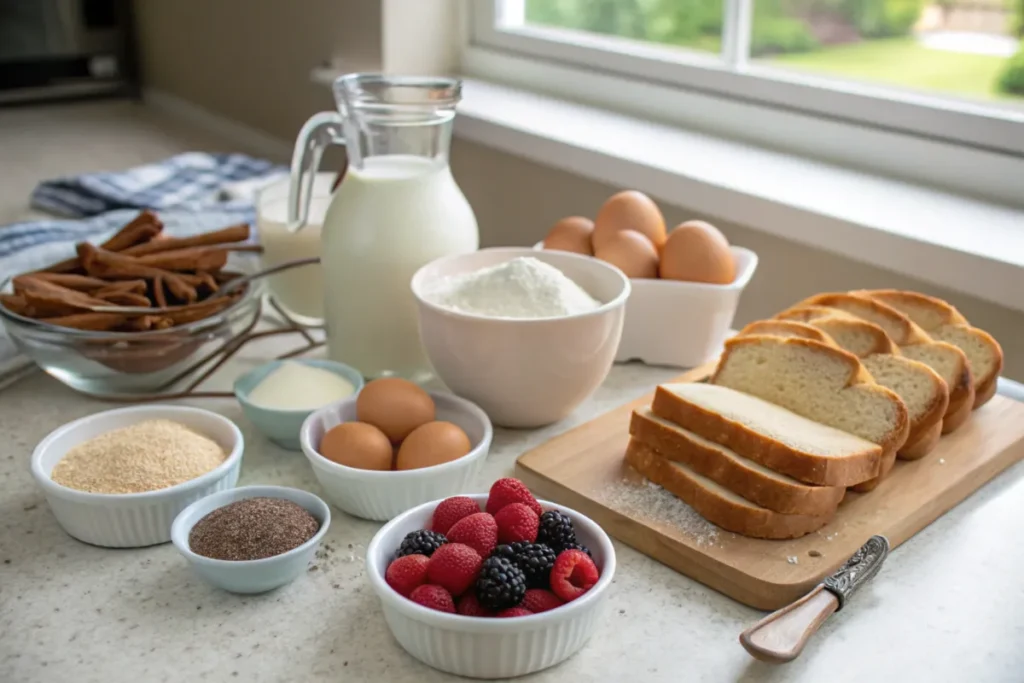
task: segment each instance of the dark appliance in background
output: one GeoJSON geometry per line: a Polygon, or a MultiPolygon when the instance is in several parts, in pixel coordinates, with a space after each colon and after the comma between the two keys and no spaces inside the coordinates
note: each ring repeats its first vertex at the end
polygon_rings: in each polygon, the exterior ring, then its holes
{"type": "Polygon", "coordinates": [[[0,0],[0,106],[14,104],[113,95],[138,95],[138,81],[130,0],[0,0]]]}

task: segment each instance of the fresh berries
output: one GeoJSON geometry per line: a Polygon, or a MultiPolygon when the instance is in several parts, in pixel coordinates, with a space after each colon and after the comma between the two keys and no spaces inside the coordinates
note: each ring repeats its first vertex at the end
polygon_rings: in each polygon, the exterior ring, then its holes
{"type": "MultiPolygon", "coordinates": [[[[498,542],[500,529],[496,519],[486,512],[477,512],[458,521],[450,528],[447,534],[448,541],[452,543],[461,543],[469,546],[476,550],[481,557],[486,557],[491,554],[498,542]]],[[[527,509],[527,512],[533,513],[527,509]]]]}
{"type": "Polygon", "coordinates": [[[571,544],[563,549],[566,550],[573,549],[582,551],[592,558],[592,554],[590,550],[577,542],[578,543],[571,544]]]}
{"type": "Polygon", "coordinates": [[[443,500],[434,511],[430,529],[441,534],[446,534],[455,523],[469,516],[480,512],[479,505],[468,496],[457,496],[443,500]]]}
{"type": "Polygon", "coordinates": [[[427,575],[430,582],[443,587],[456,597],[461,595],[474,584],[481,570],[482,558],[474,549],[467,545],[458,543],[447,543],[435,551],[431,557],[427,567],[427,575]]]}
{"type": "Polygon", "coordinates": [[[591,558],[579,550],[572,549],[564,551],[558,555],[550,575],[551,590],[560,598],[568,602],[581,596],[597,583],[600,576],[598,569],[591,558]]]}
{"type": "Polygon", "coordinates": [[[547,546],[559,553],[577,543],[575,531],[568,516],[556,510],[545,511],[540,517],[539,526],[536,542],[547,546]]]}
{"type": "Polygon", "coordinates": [[[494,516],[497,528],[497,539],[500,543],[533,542],[537,539],[539,524],[539,516],[528,505],[521,503],[511,503],[501,508],[494,516]]]}
{"type": "Polygon", "coordinates": [[[504,618],[528,616],[534,614],[531,611],[522,607],[512,607],[498,612],[495,616],[499,618],[504,618]]]}
{"type": "Polygon", "coordinates": [[[469,591],[458,600],[456,608],[457,613],[465,616],[486,617],[494,617],[495,613],[482,607],[473,591],[469,591]]]}
{"type": "Polygon", "coordinates": [[[513,560],[523,572],[526,578],[528,588],[549,588],[550,574],[558,554],[547,546],[524,542],[513,543],[513,544],[500,546],[495,550],[495,554],[513,560]]]}
{"type": "Polygon", "coordinates": [[[388,567],[385,574],[385,580],[394,590],[404,596],[408,597],[414,589],[427,582],[427,566],[430,560],[424,555],[414,554],[401,557],[393,561],[388,567]]]}
{"type": "Polygon", "coordinates": [[[480,604],[487,609],[500,610],[516,606],[522,601],[526,591],[526,581],[525,576],[512,559],[498,556],[492,556],[483,562],[475,585],[476,594],[480,604]]]}
{"type": "Polygon", "coordinates": [[[540,613],[554,609],[565,604],[563,600],[550,591],[541,589],[528,589],[522,602],[521,607],[526,609],[533,613],[540,613]]]}
{"type": "Polygon", "coordinates": [[[453,613],[455,612],[455,607],[453,599],[450,593],[444,588],[438,585],[426,584],[420,586],[413,590],[409,597],[412,601],[429,608],[439,611],[453,613]]]}
{"type": "Polygon", "coordinates": [[[514,503],[523,503],[532,509],[539,517],[542,513],[542,509],[534,497],[522,482],[513,478],[504,478],[496,481],[491,487],[485,509],[489,513],[494,515],[505,506],[514,503]]]}
{"type": "Polygon", "coordinates": [[[396,553],[396,558],[414,554],[418,554],[430,557],[440,547],[448,541],[443,534],[428,530],[417,530],[406,535],[396,553]]]}

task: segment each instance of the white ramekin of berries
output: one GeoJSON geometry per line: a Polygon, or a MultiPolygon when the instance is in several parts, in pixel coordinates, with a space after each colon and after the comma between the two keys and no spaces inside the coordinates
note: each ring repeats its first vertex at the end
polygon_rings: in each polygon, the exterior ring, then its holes
{"type": "Polygon", "coordinates": [[[489,493],[453,497],[412,508],[385,525],[372,539],[366,555],[369,578],[382,603],[385,618],[397,642],[414,657],[436,669],[474,678],[504,678],[524,675],[550,667],[570,657],[586,643],[597,624],[615,572],[615,552],[609,537],[596,523],[576,511],[545,501],[538,501],[518,479],[507,478],[496,481],[489,493]]]}

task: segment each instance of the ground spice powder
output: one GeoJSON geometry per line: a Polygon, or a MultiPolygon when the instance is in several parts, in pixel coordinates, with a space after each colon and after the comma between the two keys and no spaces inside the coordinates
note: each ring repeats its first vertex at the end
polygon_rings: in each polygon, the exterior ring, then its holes
{"type": "Polygon", "coordinates": [[[241,500],[210,512],[196,523],[189,534],[189,548],[197,554],[214,559],[238,561],[252,560],[275,556],[299,546],[316,534],[321,524],[305,509],[291,501],[275,498],[258,497],[241,500]]]}
{"type": "Polygon", "coordinates": [[[51,474],[52,480],[62,486],[91,493],[120,494],[145,492],[170,487],[198,477],[214,469],[223,463],[227,455],[217,442],[177,422],[161,419],[146,421],[104,433],[72,448],[56,465],[51,474]]]}

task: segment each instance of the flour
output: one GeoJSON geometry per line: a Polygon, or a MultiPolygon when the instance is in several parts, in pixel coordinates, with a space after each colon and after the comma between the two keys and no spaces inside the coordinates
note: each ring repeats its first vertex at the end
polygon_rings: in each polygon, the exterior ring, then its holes
{"type": "Polygon", "coordinates": [[[511,318],[552,318],[588,312],[602,305],[557,268],[532,257],[519,257],[500,264],[470,273],[445,278],[431,291],[427,293],[427,299],[438,305],[459,312],[490,317],[511,318]]]}

